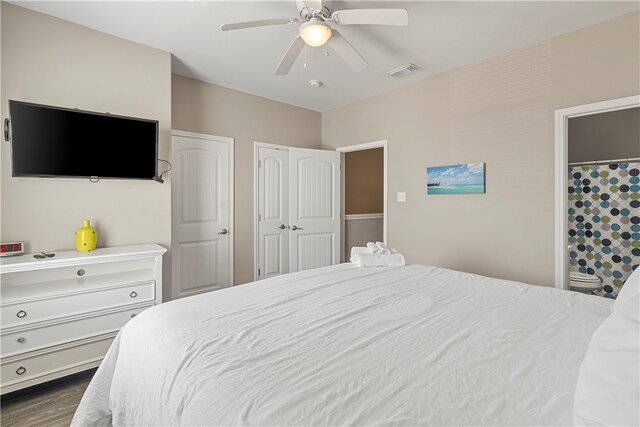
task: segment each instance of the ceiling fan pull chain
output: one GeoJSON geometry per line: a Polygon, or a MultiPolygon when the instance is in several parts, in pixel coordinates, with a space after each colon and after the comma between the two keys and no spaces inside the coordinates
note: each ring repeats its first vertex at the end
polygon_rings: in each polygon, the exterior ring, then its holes
{"type": "Polygon", "coordinates": [[[304,61],[304,65],[303,66],[305,70],[307,69],[308,55],[308,49],[309,48],[305,47],[304,52],[305,57],[304,61]]]}

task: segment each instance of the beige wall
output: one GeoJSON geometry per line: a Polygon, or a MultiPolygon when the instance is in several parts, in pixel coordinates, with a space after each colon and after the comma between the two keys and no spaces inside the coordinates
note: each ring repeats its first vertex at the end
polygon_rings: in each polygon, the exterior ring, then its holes
{"type": "Polygon", "coordinates": [[[344,187],[345,191],[345,212],[347,215],[354,214],[377,213],[383,213],[384,180],[383,171],[384,166],[383,161],[384,152],[383,148],[370,149],[345,153],[344,166],[345,183],[344,187]]]}
{"type": "Polygon", "coordinates": [[[623,110],[572,118],[568,119],[568,148],[569,162],[579,162],[628,158],[640,158],[640,108],[631,108],[623,110]]]}
{"type": "Polygon", "coordinates": [[[237,284],[253,281],[253,159],[254,141],[309,148],[320,148],[321,132],[321,117],[320,113],[222,87],[179,76],[172,75],[172,120],[174,129],[234,138],[235,142],[235,229],[234,252],[235,270],[234,279],[237,284]]]}
{"type": "Polygon", "coordinates": [[[351,248],[356,246],[363,247],[369,242],[383,241],[384,235],[383,233],[384,227],[382,218],[368,219],[346,219],[344,227],[344,238],[343,261],[349,262],[350,258],[351,248]]]}
{"type": "MultiPolygon", "coordinates": [[[[159,149],[161,157],[168,156],[171,124],[171,73],[170,54],[102,33],[55,18],[2,2],[1,89],[2,117],[8,117],[8,99],[148,118],[159,121],[160,132],[159,149]]],[[[2,215],[0,233],[2,241],[25,240],[28,252],[75,249],[74,231],[82,225],[82,219],[90,219],[99,231],[99,247],[156,242],[170,249],[170,180],[163,185],[150,181],[104,180],[94,184],[85,179],[11,178],[10,144],[2,141],[0,145],[2,215]]],[[[170,275],[165,267],[165,290],[168,290],[170,275]]],[[[168,255],[164,263],[168,267],[168,255]]]]}
{"type": "Polygon", "coordinates": [[[553,285],[554,253],[554,109],[639,94],[639,14],[635,12],[501,56],[467,66],[358,102],[323,113],[322,120],[323,148],[330,148],[384,139],[388,140],[389,195],[388,228],[389,244],[405,253],[410,262],[429,264],[544,285],[553,285]],[[483,195],[426,195],[425,167],[466,162],[486,162],[487,193],[483,195]],[[407,203],[398,203],[395,196],[398,191],[407,192],[407,203]]]}
{"type": "MultiPolygon", "coordinates": [[[[327,148],[385,139],[389,142],[389,244],[402,250],[413,261],[548,285],[553,282],[553,110],[560,108],[639,93],[639,13],[633,13],[491,59],[454,70],[375,97],[320,114],[237,91],[171,75],[170,54],[11,5],[1,3],[2,65],[1,87],[2,115],[7,117],[8,98],[160,120],[160,156],[168,157],[171,128],[236,138],[235,274],[237,284],[252,280],[253,258],[253,183],[252,168],[254,140],[310,148],[327,148]],[[466,196],[425,196],[425,166],[484,161],[487,165],[487,194],[466,196]],[[407,203],[395,203],[395,192],[407,191],[407,203]]],[[[73,234],[82,219],[90,217],[100,232],[100,246],[155,242],[170,247],[170,178],[164,185],[143,181],[103,181],[93,185],[86,180],[11,178],[9,144],[2,142],[1,147],[1,240],[26,240],[29,251],[73,249],[73,234]]]]}

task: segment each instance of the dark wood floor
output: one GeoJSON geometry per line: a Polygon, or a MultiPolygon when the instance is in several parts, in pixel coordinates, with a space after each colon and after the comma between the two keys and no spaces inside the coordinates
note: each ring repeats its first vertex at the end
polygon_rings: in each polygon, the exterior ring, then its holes
{"type": "Polygon", "coordinates": [[[2,397],[0,403],[0,423],[1,427],[18,426],[44,427],[61,426],[69,426],[79,402],[96,370],[90,370],[57,380],[8,394],[2,397]]]}

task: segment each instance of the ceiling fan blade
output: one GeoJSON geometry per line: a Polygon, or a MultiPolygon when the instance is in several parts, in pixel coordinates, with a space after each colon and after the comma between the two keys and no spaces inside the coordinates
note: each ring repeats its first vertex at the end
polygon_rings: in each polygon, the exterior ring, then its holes
{"type": "Polygon", "coordinates": [[[236,30],[241,29],[258,27],[278,25],[286,25],[293,24],[298,22],[298,20],[294,18],[280,18],[278,19],[270,19],[251,21],[237,23],[225,24],[221,26],[221,30],[224,31],[236,30]]]}
{"type": "Polygon", "coordinates": [[[303,48],[304,48],[305,44],[301,37],[297,36],[293,41],[289,48],[282,59],[275,72],[275,75],[287,75],[303,48]]]}
{"type": "Polygon", "coordinates": [[[322,0],[296,0],[296,4],[299,11],[305,8],[305,7],[311,10],[318,10],[322,9],[322,0]]]}
{"type": "Polygon", "coordinates": [[[331,17],[336,23],[343,25],[408,25],[408,14],[406,9],[349,9],[334,12],[331,17]]]}
{"type": "Polygon", "coordinates": [[[328,42],[328,43],[338,54],[353,70],[357,72],[361,71],[367,67],[368,63],[338,31],[332,28],[332,35],[328,42]]]}

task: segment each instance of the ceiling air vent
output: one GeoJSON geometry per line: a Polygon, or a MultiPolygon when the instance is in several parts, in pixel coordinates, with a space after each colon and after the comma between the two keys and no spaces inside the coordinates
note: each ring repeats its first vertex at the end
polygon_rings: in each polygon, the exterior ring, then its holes
{"type": "Polygon", "coordinates": [[[420,68],[414,64],[411,63],[394,69],[389,71],[387,71],[387,74],[395,78],[400,78],[421,70],[421,68],[420,68]]]}

